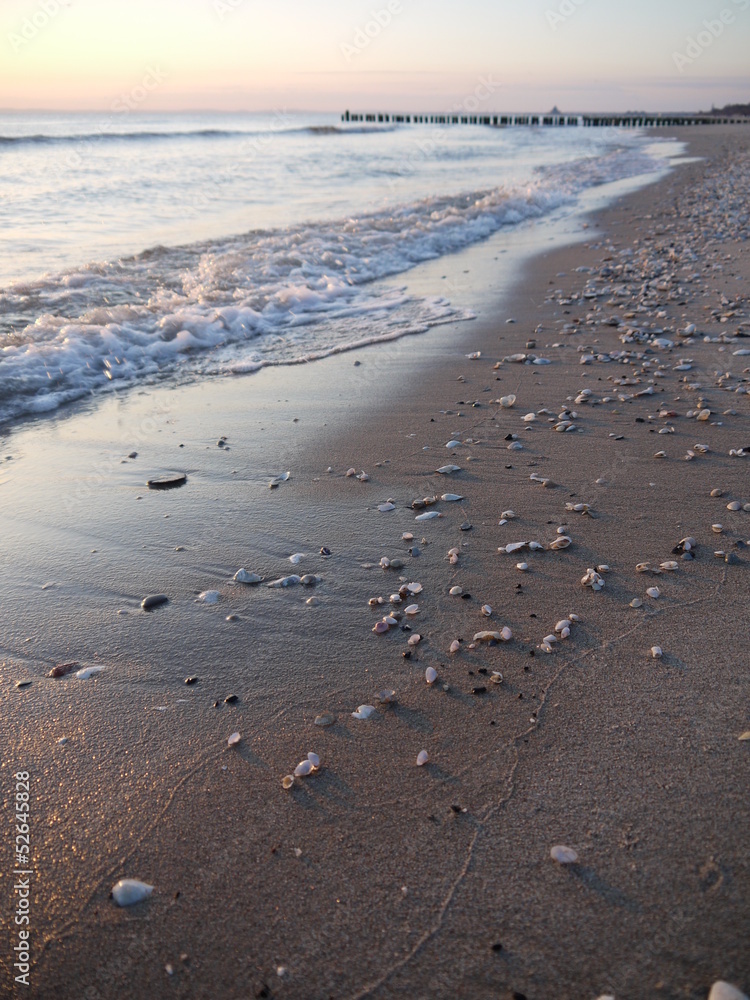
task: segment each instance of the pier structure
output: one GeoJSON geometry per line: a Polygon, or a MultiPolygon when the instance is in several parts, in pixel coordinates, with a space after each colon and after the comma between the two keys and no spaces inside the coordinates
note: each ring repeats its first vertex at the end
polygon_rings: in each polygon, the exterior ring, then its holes
{"type": "Polygon", "coordinates": [[[662,127],[729,124],[733,125],[750,124],[750,116],[729,117],[670,113],[647,114],[643,113],[623,114],[504,114],[480,115],[458,114],[417,114],[373,112],[356,113],[346,110],[340,118],[345,123],[458,125],[462,124],[481,125],[495,127],[520,126],[643,127],[662,127]]]}

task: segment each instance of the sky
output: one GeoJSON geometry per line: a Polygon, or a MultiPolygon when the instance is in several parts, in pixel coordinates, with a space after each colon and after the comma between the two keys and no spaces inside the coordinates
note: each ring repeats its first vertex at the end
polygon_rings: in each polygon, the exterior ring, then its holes
{"type": "Polygon", "coordinates": [[[565,111],[696,110],[750,99],[750,0],[356,0],[0,0],[0,109],[169,111],[173,110],[445,111],[477,105],[478,111],[546,111],[554,105],[565,111]]]}

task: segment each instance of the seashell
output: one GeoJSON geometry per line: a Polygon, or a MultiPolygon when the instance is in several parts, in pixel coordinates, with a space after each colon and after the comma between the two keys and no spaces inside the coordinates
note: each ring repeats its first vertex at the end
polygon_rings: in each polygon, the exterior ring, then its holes
{"type": "Polygon", "coordinates": [[[169,598],[163,594],[156,595],[152,595],[148,596],[142,600],[141,604],[142,610],[149,611],[156,607],[168,602],[169,598]]]}
{"type": "Polygon", "coordinates": [[[582,585],[590,588],[595,591],[601,590],[604,586],[604,580],[593,568],[589,568],[584,576],[581,580],[582,585]]]}
{"type": "Polygon", "coordinates": [[[498,631],[480,631],[474,635],[474,642],[489,642],[493,641],[498,642],[502,641],[502,634],[498,631]]]}
{"type": "Polygon", "coordinates": [[[726,509],[735,512],[741,510],[743,506],[741,502],[737,501],[733,501],[728,504],[727,505],[726,509]]]}
{"type": "Polygon", "coordinates": [[[668,457],[666,452],[662,450],[657,452],[654,454],[654,458],[665,459],[668,457]]]}
{"type": "Polygon", "coordinates": [[[320,764],[320,760],[318,755],[312,752],[308,752],[308,759],[312,764],[315,769],[319,768],[320,764]]]}
{"type": "Polygon", "coordinates": [[[460,467],[453,465],[445,465],[435,470],[437,473],[446,475],[451,474],[455,472],[461,471],[460,467]]]}
{"type": "Polygon", "coordinates": [[[412,509],[420,509],[426,506],[425,502],[421,499],[416,499],[418,500],[413,501],[411,505],[412,509]]]}
{"type": "Polygon", "coordinates": [[[301,582],[301,577],[297,575],[289,575],[291,576],[283,577],[271,582],[267,586],[270,588],[286,588],[290,586],[296,585],[301,582]]]}
{"type": "Polygon", "coordinates": [[[449,449],[455,448],[461,445],[462,442],[458,440],[453,439],[447,443],[445,447],[449,449]]]}
{"type": "Polygon", "coordinates": [[[711,527],[712,531],[719,534],[722,533],[723,529],[723,525],[716,523],[718,524],[712,524],[711,527]]]}
{"type": "Polygon", "coordinates": [[[395,593],[390,595],[389,599],[392,604],[398,604],[402,603],[403,598],[401,597],[400,593],[395,593]]]}
{"type": "Polygon", "coordinates": [[[286,790],[291,789],[294,783],[294,775],[286,775],[282,780],[282,787],[286,790]]]}
{"type": "Polygon", "coordinates": [[[708,1000],[748,1000],[748,997],[735,986],[724,981],[716,981],[712,986],[708,996],[708,1000]]]}
{"type": "Polygon", "coordinates": [[[424,766],[429,760],[429,756],[426,750],[421,750],[416,759],[417,766],[424,766]]]}
{"type": "Polygon", "coordinates": [[[660,567],[661,569],[667,572],[673,572],[678,570],[678,563],[673,561],[661,562],[660,567]]]}
{"type": "Polygon", "coordinates": [[[452,547],[452,548],[448,550],[448,556],[452,556],[453,555],[458,556],[459,554],[459,549],[456,547],[452,547]]]}
{"type": "Polygon", "coordinates": [[[412,616],[417,615],[420,611],[418,604],[413,604],[408,606],[404,610],[404,614],[412,616]]]}
{"type": "Polygon", "coordinates": [[[529,570],[529,564],[525,562],[520,562],[516,564],[516,569],[522,572],[525,572],[529,570]]]}
{"type": "Polygon", "coordinates": [[[634,598],[630,603],[630,607],[634,608],[638,608],[642,607],[643,603],[642,599],[638,598],[634,598]]]}
{"type": "Polygon", "coordinates": [[[439,512],[435,511],[430,511],[416,516],[415,520],[419,522],[430,520],[436,518],[444,516],[439,512]]]}
{"type": "Polygon", "coordinates": [[[214,589],[200,593],[197,599],[200,602],[208,604],[215,604],[219,602],[220,598],[220,593],[214,589]]]}
{"type": "Polygon", "coordinates": [[[321,603],[320,598],[314,596],[306,599],[306,605],[312,607],[317,606],[321,603]]]}
{"type": "Polygon", "coordinates": [[[80,664],[79,661],[72,661],[66,663],[58,664],[50,670],[47,676],[51,678],[60,678],[74,671],[77,667],[80,668],[80,664]]]}
{"type": "Polygon", "coordinates": [[[490,677],[491,683],[498,685],[503,683],[503,677],[502,673],[497,671],[493,671],[490,677]]]}
{"type": "Polygon", "coordinates": [[[408,646],[416,646],[421,640],[421,635],[417,634],[413,634],[408,640],[408,646]]]}
{"type": "Polygon", "coordinates": [[[299,564],[305,557],[304,553],[299,552],[292,554],[289,558],[290,562],[295,565],[299,564]]]}
{"type": "Polygon", "coordinates": [[[331,713],[323,713],[316,716],[314,720],[314,725],[321,727],[327,727],[333,724],[336,720],[336,716],[331,713]]]}
{"type": "Polygon", "coordinates": [[[542,641],[548,645],[552,645],[558,641],[556,634],[547,634],[542,641]]]}
{"type": "Polygon", "coordinates": [[[371,630],[377,634],[383,634],[389,631],[389,624],[385,620],[381,620],[375,624],[375,625],[371,630]]]}
{"type": "Polygon", "coordinates": [[[563,619],[556,624],[555,628],[555,632],[561,632],[565,629],[570,627],[571,622],[567,619],[563,619]]]}
{"type": "Polygon", "coordinates": [[[602,573],[606,573],[610,571],[610,568],[608,564],[601,564],[596,567],[597,572],[602,573]]]}
{"type": "Polygon", "coordinates": [[[435,669],[431,666],[426,668],[425,673],[425,679],[428,685],[432,685],[437,679],[437,673],[435,669]]]}
{"type": "Polygon", "coordinates": [[[562,629],[560,633],[560,637],[563,639],[568,638],[570,635],[570,627],[567,627],[562,629]]]}
{"type": "Polygon", "coordinates": [[[528,413],[522,418],[523,422],[528,423],[534,422],[538,419],[535,413],[531,412],[528,413]]]}
{"type": "Polygon", "coordinates": [[[704,422],[707,421],[711,418],[711,413],[710,409],[703,409],[698,412],[696,420],[704,422]]]}
{"type": "Polygon", "coordinates": [[[376,697],[379,702],[385,704],[396,702],[396,691],[389,689],[384,689],[377,694],[376,697]]]}
{"type": "Polygon", "coordinates": [[[382,504],[377,507],[380,512],[387,512],[391,511],[395,509],[395,505],[391,502],[387,502],[382,504]]]}
{"type": "Polygon", "coordinates": [[[301,577],[299,581],[301,585],[307,587],[316,585],[320,581],[320,577],[313,574],[306,574],[301,577]]]}
{"type": "Polygon", "coordinates": [[[710,496],[713,498],[718,498],[722,496],[723,494],[723,490],[717,488],[712,490],[711,489],[710,496]]]}
{"type": "Polygon", "coordinates": [[[441,499],[446,502],[452,502],[464,500],[463,496],[451,493],[446,493],[441,496],[441,499]]]}
{"type": "Polygon", "coordinates": [[[374,597],[370,598],[368,602],[369,606],[374,607],[383,604],[383,597],[374,597]]]}
{"type": "Polygon", "coordinates": [[[423,591],[423,587],[421,583],[417,582],[413,582],[406,585],[407,592],[413,595],[417,595],[423,591]]]}
{"type": "Polygon", "coordinates": [[[368,474],[364,471],[362,471],[356,478],[361,482],[366,482],[370,480],[370,478],[368,474]]]}
{"type": "Polygon", "coordinates": [[[489,618],[493,612],[491,605],[486,604],[481,607],[481,614],[489,618]]]}
{"type": "Polygon", "coordinates": [[[540,542],[536,541],[531,541],[528,546],[529,550],[534,551],[543,551],[544,547],[540,542]]]}
{"type": "Polygon", "coordinates": [[[393,612],[389,615],[383,618],[383,620],[387,625],[392,626],[396,625],[400,617],[399,612],[393,612]]]}
{"type": "Polygon", "coordinates": [[[353,468],[349,468],[345,474],[346,477],[352,477],[356,475],[356,469],[352,467],[353,468]]]}
{"type": "Polygon", "coordinates": [[[407,541],[412,541],[414,538],[413,534],[408,532],[404,532],[402,535],[402,540],[407,541]]]}
{"type": "Polygon", "coordinates": [[[512,408],[516,401],[516,396],[512,394],[505,396],[501,397],[498,401],[500,405],[504,408],[512,408]]]}
{"type": "Polygon", "coordinates": [[[231,747],[238,745],[241,739],[240,733],[236,732],[231,734],[227,741],[228,746],[231,747]]]}
{"type": "Polygon", "coordinates": [[[450,589],[449,594],[452,596],[460,596],[464,593],[460,586],[455,586],[450,589]]]}
{"type": "Polygon", "coordinates": [[[567,549],[572,543],[572,539],[568,536],[564,535],[560,535],[550,543],[549,548],[553,550],[560,550],[567,549]]]}
{"type": "Polygon", "coordinates": [[[249,573],[246,569],[242,568],[236,572],[233,578],[236,582],[252,585],[262,582],[262,577],[255,573],[249,573]]]}
{"type": "Polygon", "coordinates": [[[379,565],[384,569],[387,569],[390,565],[390,559],[385,556],[380,559],[379,565]]]}
{"type": "Polygon", "coordinates": [[[102,666],[90,666],[92,667],[83,668],[77,671],[74,675],[79,679],[84,680],[88,679],[97,674],[106,668],[102,666]]]}
{"type": "Polygon", "coordinates": [[[303,777],[312,773],[315,768],[313,762],[307,758],[298,764],[294,771],[294,777],[303,777]]]}
{"type": "Polygon", "coordinates": [[[511,554],[518,551],[528,548],[529,543],[525,541],[521,541],[507,544],[504,548],[504,550],[507,554],[511,554]]]}
{"type": "Polygon", "coordinates": [[[573,613],[569,613],[568,617],[571,622],[576,622],[580,621],[580,617],[577,614],[573,613]]]}
{"type": "Polygon", "coordinates": [[[449,648],[449,653],[453,654],[459,651],[460,647],[460,642],[457,640],[453,640],[449,648]]]}
{"type": "Polygon", "coordinates": [[[506,520],[511,520],[516,518],[517,516],[515,512],[511,510],[507,510],[502,513],[501,517],[506,520]]]}
{"type": "Polygon", "coordinates": [[[352,713],[352,717],[359,720],[365,720],[370,718],[377,713],[374,706],[366,705],[360,705],[357,710],[358,711],[352,713]]]}
{"type": "Polygon", "coordinates": [[[660,658],[664,655],[661,647],[657,645],[651,647],[650,653],[653,658],[660,658]]]}
{"type": "Polygon", "coordinates": [[[573,849],[562,845],[556,845],[551,848],[550,853],[551,858],[560,864],[575,864],[578,860],[578,855],[573,849]]]}
{"type": "Polygon", "coordinates": [[[154,888],[153,886],[137,880],[129,879],[120,879],[113,887],[111,891],[111,895],[116,904],[121,907],[126,907],[137,903],[151,896],[154,888]]]}
{"type": "Polygon", "coordinates": [[[646,593],[650,598],[654,599],[658,599],[660,596],[660,591],[658,587],[652,587],[647,589],[646,593]]]}
{"type": "Polygon", "coordinates": [[[523,450],[523,445],[518,441],[514,441],[507,446],[507,450],[523,450]]]}

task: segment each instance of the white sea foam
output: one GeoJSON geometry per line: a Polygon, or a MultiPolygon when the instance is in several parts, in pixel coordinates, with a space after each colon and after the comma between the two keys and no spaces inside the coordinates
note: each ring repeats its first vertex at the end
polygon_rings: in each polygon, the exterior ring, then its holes
{"type": "MultiPolygon", "coordinates": [[[[466,316],[442,297],[418,298],[383,280],[405,272],[418,263],[452,253],[530,218],[540,217],[569,202],[587,187],[653,170],[655,164],[632,139],[613,149],[611,139],[594,154],[571,163],[570,141],[566,147],[566,163],[526,168],[526,182],[422,198],[368,212],[258,230],[243,235],[172,248],[157,247],[133,257],[91,264],[13,284],[0,292],[0,422],[51,411],[62,404],[111,387],[191,373],[251,372],[267,365],[295,363],[424,330],[437,323],[466,316]]],[[[441,170],[457,155],[461,144],[440,150],[441,170]]],[[[533,130],[517,142],[516,157],[533,145],[533,130]]],[[[346,169],[354,171],[358,150],[347,154],[346,169]]],[[[335,204],[333,182],[327,193],[328,203],[335,204]]]]}

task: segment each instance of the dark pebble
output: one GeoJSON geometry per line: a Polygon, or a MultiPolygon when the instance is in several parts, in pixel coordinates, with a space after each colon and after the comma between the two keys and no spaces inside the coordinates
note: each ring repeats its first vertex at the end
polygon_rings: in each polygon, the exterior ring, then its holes
{"type": "Polygon", "coordinates": [[[330,556],[331,554],[331,550],[324,546],[320,548],[320,554],[325,557],[330,556]]]}
{"type": "Polygon", "coordinates": [[[461,532],[462,531],[467,531],[472,530],[473,526],[470,522],[464,522],[460,527],[461,532]]]}
{"type": "Polygon", "coordinates": [[[497,942],[492,945],[492,951],[498,953],[496,952],[501,952],[503,949],[503,945],[499,942],[497,942]]]}
{"type": "Polygon", "coordinates": [[[403,652],[402,651],[402,656],[406,659],[410,659],[412,655],[412,651],[411,650],[407,650],[403,652]]]}
{"type": "Polygon", "coordinates": [[[193,685],[197,683],[199,678],[195,677],[189,677],[185,679],[184,683],[187,685],[193,685]]]}
{"type": "Polygon", "coordinates": [[[174,474],[166,476],[153,478],[147,481],[147,485],[150,489],[157,490],[164,490],[176,488],[183,486],[187,480],[186,474],[174,474]]]}
{"type": "Polygon", "coordinates": [[[475,695],[480,695],[486,693],[487,689],[485,686],[477,686],[472,689],[472,693],[475,695]]]}
{"type": "Polygon", "coordinates": [[[64,676],[80,667],[80,663],[77,661],[73,661],[65,663],[58,664],[50,670],[48,676],[52,678],[59,678],[64,676]]]}
{"type": "Polygon", "coordinates": [[[462,812],[462,808],[460,805],[456,804],[452,804],[450,808],[455,814],[459,814],[462,812]]]}
{"type": "Polygon", "coordinates": [[[231,704],[235,703],[239,700],[237,695],[231,694],[225,698],[224,701],[225,704],[231,704]]]}
{"type": "Polygon", "coordinates": [[[168,603],[169,599],[166,595],[162,594],[157,595],[152,595],[148,596],[142,600],[141,605],[142,609],[147,611],[166,603],[168,603]]]}
{"type": "Polygon", "coordinates": [[[471,600],[471,594],[467,593],[465,593],[461,595],[461,599],[466,600],[471,600]]]}
{"type": "Polygon", "coordinates": [[[136,451],[129,453],[128,457],[129,459],[133,459],[137,458],[138,454],[136,451]]]}

